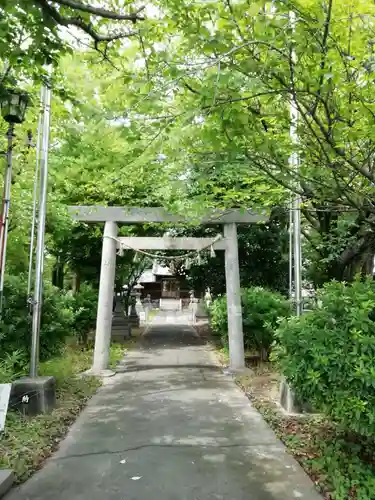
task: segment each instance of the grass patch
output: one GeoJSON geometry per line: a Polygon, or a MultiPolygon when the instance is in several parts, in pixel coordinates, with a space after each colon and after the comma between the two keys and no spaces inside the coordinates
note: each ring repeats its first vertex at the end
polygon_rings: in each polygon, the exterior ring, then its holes
{"type": "Polygon", "coordinates": [[[229,364],[229,351],[228,347],[217,347],[216,349],[216,353],[218,358],[221,365],[225,366],[229,364]]]}
{"type": "MultiPolygon", "coordinates": [[[[68,345],[62,355],[41,364],[40,369],[40,375],[51,375],[56,376],[57,406],[50,414],[42,414],[35,417],[25,417],[17,412],[9,411],[7,417],[4,433],[0,435],[0,467],[14,469],[17,483],[23,482],[35,471],[40,468],[44,461],[57,447],[59,442],[85,405],[101,384],[100,379],[93,377],[79,377],[79,375],[91,366],[93,350],[83,350],[75,345],[68,345]]],[[[122,357],[125,349],[121,346],[112,345],[110,358],[111,366],[115,366],[122,357]]]]}
{"type": "Polygon", "coordinates": [[[275,401],[278,395],[278,376],[270,366],[266,368],[265,364],[256,369],[253,377],[240,378],[236,381],[242,388],[266,421],[309,475],[318,489],[326,500],[371,500],[375,498],[375,443],[373,439],[368,439],[358,436],[349,435],[322,416],[308,415],[293,417],[282,414],[275,401]]]}
{"type": "Polygon", "coordinates": [[[124,357],[126,350],[123,345],[122,345],[114,343],[111,346],[109,368],[111,369],[115,369],[119,361],[124,357]]]}

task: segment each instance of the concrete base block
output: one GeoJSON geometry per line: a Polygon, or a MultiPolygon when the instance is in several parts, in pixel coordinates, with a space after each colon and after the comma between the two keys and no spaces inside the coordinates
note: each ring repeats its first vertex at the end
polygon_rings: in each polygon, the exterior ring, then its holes
{"type": "Polygon", "coordinates": [[[109,369],[97,370],[96,370],[92,368],[88,370],[84,372],[83,371],[83,376],[90,376],[101,377],[105,378],[114,376],[117,373],[114,371],[109,369]]]}
{"type": "Polygon", "coordinates": [[[6,469],[0,469],[0,498],[2,497],[9,491],[13,484],[14,480],[14,475],[12,470],[6,469]]]}
{"type": "Polygon", "coordinates": [[[50,411],[55,407],[56,401],[56,384],[55,377],[46,376],[44,377],[25,377],[18,379],[12,383],[12,386],[10,400],[10,406],[17,409],[25,415],[32,416],[42,413],[46,413],[50,411]]]}
{"type": "Polygon", "coordinates": [[[314,413],[312,406],[308,403],[300,401],[295,394],[288,384],[284,378],[280,385],[280,404],[282,408],[285,412],[289,414],[314,413]]]}
{"type": "Polygon", "coordinates": [[[228,366],[223,369],[223,374],[229,376],[235,377],[248,376],[253,376],[254,374],[253,370],[252,370],[245,366],[246,367],[238,368],[233,368],[230,366],[228,366]]]}

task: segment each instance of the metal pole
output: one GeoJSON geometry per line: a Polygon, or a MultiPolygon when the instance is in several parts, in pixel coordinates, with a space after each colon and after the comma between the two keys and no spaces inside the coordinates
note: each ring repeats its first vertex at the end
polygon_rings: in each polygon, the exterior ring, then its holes
{"type": "Polygon", "coordinates": [[[1,317],[3,306],[3,302],[4,282],[5,272],[6,254],[9,223],[9,217],[10,199],[12,175],[12,155],[14,131],[14,124],[10,122],[7,134],[8,142],[7,154],[6,155],[7,162],[4,174],[3,207],[2,205],[1,223],[0,246],[0,315],[1,317]]]}
{"type": "Polygon", "coordinates": [[[50,111],[51,91],[49,86],[45,86],[45,90],[42,138],[42,143],[40,163],[40,183],[39,206],[36,252],[36,270],[33,307],[31,359],[30,366],[30,376],[35,378],[38,374],[39,356],[39,342],[43,288],[44,250],[47,192],[48,170],[49,129],[50,127],[50,111]]]}
{"type": "MultiPolygon", "coordinates": [[[[289,232],[289,257],[289,277],[290,297],[293,298],[293,290],[296,307],[296,316],[302,315],[302,303],[301,299],[302,291],[302,286],[301,271],[302,267],[301,252],[301,230],[300,207],[300,196],[292,191],[292,197],[290,205],[289,232]],[[293,276],[294,278],[294,291],[293,288],[293,276]]],[[[296,404],[294,392],[288,384],[285,377],[283,375],[280,388],[280,401],[282,406],[288,413],[302,411],[296,404]]],[[[290,105],[290,117],[291,121],[290,128],[290,136],[293,147],[296,151],[298,144],[298,110],[295,92],[293,93],[290,105]]],[[[298,152],[294,151],[290,156],[289,163],[291,170],[295,172],[296,183],[294,183],[295,187],[299,186],[298,178],[299,162],[298,152]]],[[[295,31],[296,23],[296,17],[294,12],[290,11],[289,16],[293,32],[295,31]]],[[[296,64],[296,54],[293,46],[291,54],[292,64],[296,64]]]]}
{"type": "Polygon", "coordinates": [[[301,222],[300,203],[300,199],[296,198],[294,205],[294,255],[295,289],[296,315],[299,316],[302,314],[302,264],[301,241],[301,222]]]}
{"type": "Polygon", "coordinates": [[[32,220],[30,237],[29,258],[28,283],[27,293],[27,297],[29,300],[31,296],[32,276],[33,266],[34,236],[35,238],[36,213],[37,201],[37,194],[39,171],[40,154],[42,130],[42,110],[44,103],[45,91],[45,87],[43,86],[40,93],[40,110],[38,124],[37,134],[36,155],[35,173],[34,177],[33,198],[33,205],[32,220]]]}
{"type": "MultiPolygon", "coordinates": [[[[296,306],[296,315],[299,316],[302,314],[302,266],[301,243],[301,226],[300,207],[301,201],[299,195],[295,195],[293,202],[293,236],[294,258],[294,295],[296,306]]],[[[295,148],[298,144],[298,133],[297,129],[298,125],[298,110],[295,93],[293,94],[290,106],[290,116],[291,120],[290,131],[291,142],[295,148]]],[[[294,170],[297,175],[299,168],[299,159],[298,154],[295,150],[291,155],[289,161],[292,170],[294,170]]],[[[290,10],[290,21],[294,33],[296,25],[296,16],[294,12],[290,10]]],[[[292,60],[292,64],[296,64],[296,54],[293,47],[291,56],[292,60]]],[[[298,188],[298,179],[296,185],[298,188]]]]}
{"type": "Polygon", "coordinates": [[[293,208],[292,210],[293,205],[292,198],[289,204],[289,298],[291,302],[293,299],[293,218],[294,220],[293,213],[293,208]]]}

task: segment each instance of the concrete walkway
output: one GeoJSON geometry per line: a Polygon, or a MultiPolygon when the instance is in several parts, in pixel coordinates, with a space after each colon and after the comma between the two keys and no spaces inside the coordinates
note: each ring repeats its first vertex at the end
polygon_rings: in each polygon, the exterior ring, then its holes
{"type": "Polygon", "coordinates": [[[216,364],[212,353],[203,344],[190,325],[169,326],[159,317],[146,334],[140,347],[129,353],[122,365],[123,372],[110,379],[88,405],[53,458],[21,488],[10,493],[5,500],[250,500],[287,500],[294,499],[317,500],[322,499],[315,491],[312,483],[295,461],[285,452],[284,448],[247,399],[230,378],[224,376],[216,364]]]}

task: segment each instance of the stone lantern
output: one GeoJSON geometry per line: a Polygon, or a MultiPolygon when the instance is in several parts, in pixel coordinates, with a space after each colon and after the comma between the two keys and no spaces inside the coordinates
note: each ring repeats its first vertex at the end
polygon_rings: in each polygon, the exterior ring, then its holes
{"type": "Polygon", "coordinates": [[[136,303],[136,308],[140,306],[142,309],[141,295],[142,297],[142,290],[145,288],[139,283],[133,287],[133,292],[132,292],[134,295],[136,300],[135,305],[136,303]]]}
{"type": "Polygon", "coordinates": [[[143,311],[143,306],[141,300],[142,290],[145,288],[139,283],[133,287],[131,294],[131,308],[129,318],[131,325],[138,327],[140,323],[139,313],[143,311]]]}

